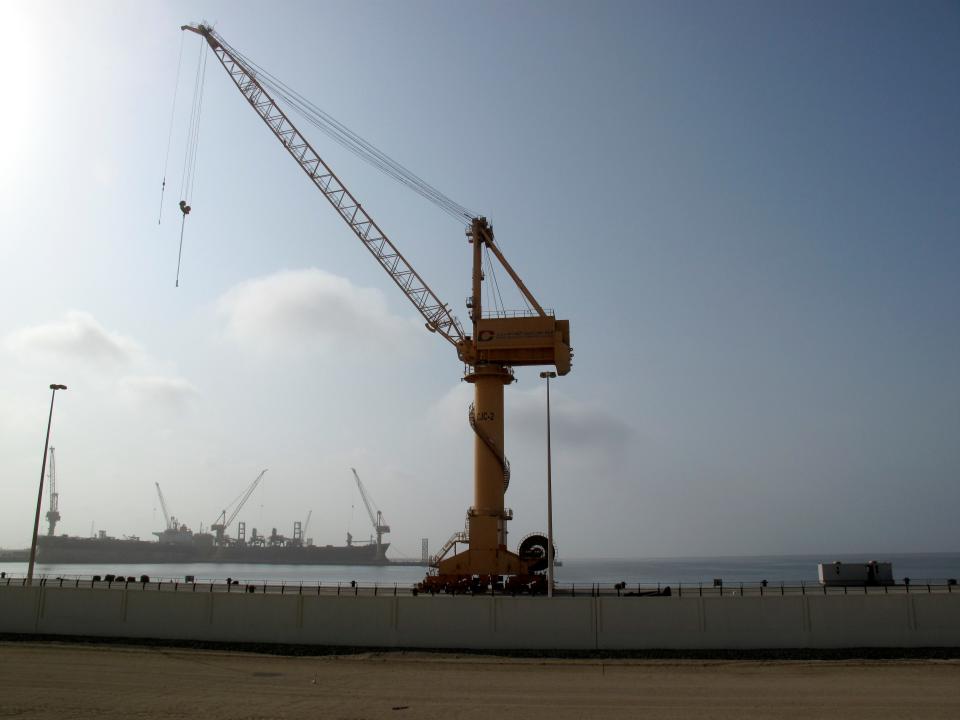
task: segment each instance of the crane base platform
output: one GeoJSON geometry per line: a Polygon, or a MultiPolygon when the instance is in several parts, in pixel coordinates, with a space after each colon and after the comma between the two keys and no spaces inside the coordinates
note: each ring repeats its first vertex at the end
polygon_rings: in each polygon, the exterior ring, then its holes
{"type": "Polygon", "coordinates": [[[531,562],[501,546],[495,549],[469,549],[438,562],[436,574],[428,575],[419,586],[420,590],[426,592],[471,593],[501,592],[523,594],[535,594],[546,591],[546,576],[533,571],[531,562]]]}

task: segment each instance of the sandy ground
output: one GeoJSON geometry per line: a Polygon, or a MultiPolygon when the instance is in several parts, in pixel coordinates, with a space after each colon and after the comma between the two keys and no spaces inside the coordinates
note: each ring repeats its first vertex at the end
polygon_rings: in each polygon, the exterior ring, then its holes
{"type": "Polygon", "coordinates": [[[960,660],[850,661],[543,660],[407,653],[312,657],[287,657],[244,653],[147,647],[13,642],[0,642],[0,717],[35,718],[328,718],[522,718],[801,718],[960,718],[960,660]]]}

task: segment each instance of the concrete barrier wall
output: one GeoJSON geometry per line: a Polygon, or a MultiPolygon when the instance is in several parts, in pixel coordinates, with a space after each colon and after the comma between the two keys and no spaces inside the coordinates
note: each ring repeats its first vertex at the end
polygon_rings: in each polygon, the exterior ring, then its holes
{"type": "Polygon", "coordinates": [[[960,594],[785,596],[539,598],[447,596],[355,597],[233,593],[165,592],[137,589],[108,589],[0,586],[0,633],[369,647],[496,649],[738,649],[880,647],[960,647],[960,594]]]}

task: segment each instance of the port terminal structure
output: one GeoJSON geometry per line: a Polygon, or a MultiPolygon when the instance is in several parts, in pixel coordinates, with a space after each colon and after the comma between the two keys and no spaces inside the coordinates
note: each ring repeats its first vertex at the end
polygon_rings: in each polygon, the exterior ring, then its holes
{"type": "MultiPolygon", "coordinates": [[[[194,532],[172,513],[159,483],[154,484],[165,522],[164,530],[153,533],[157,541],[146,541],[134,536],[119,538],[111,537],[102,529],[93,537],[76,537],[49,533],[37,539],[40,561],[49,565],[106,564],[163,564],[228,563],[313,566],[322,565],[389,565],[393,562],[385,556],[390,543],[383,540],[383,534],[390,531],[378,509],[374,515],[372,500],[356,474],[356,479],[376,532],[376,540],[356,542],[348,531],[345,546],[317,545],[306,535],[312,515],[311,510],[304,521],[296,520],[293,524],[293,536],[288,537],[278,533],[275,527],[269,535],[259,533],[254,527],[248,538],[244,521],[238,521],[236,535],[231,537],[227,532],[267,471],[263,470],[241,495],[228,505],[210,526],[211,532],[194,532]]],[[[29,551],[0,552],[0,560],[18,561],[19,553],[28,559],[29,551]]],[[[51,493],[51,507],[55,507],[55,493],[51,493]]],[[[53,465],[51,461],[51,488],[54,478],[53,465]]],[[[426,565],[425,561],[405,564],[426,565]]]]}
{"type": "Polygon", "coordinates": [[[270,95],[267,86],[290,101],[290,90],[229,45],[219,33],[205,23],[180,27],[204,39],[242,95],[286,150],[423,317],[427,329],[449,342],[465,369],[463,379],[474,386],[474,400],[467,417],[474,434],[473,504],[467,511],[465,531],[455,533],[431,561],[433,568],[422,583],[422,590],[479,591],[489,588],[538,594],[546,591],[544,542],[539,538],[527,545],[538,552],[525,554],[507,548],[507,525],[513,514],[505,505],[505,494],[510,482],[510,467],[504,451],[504,387],[514,382],[515,366],[552,366],[560,376],[571,371],[570,325],[542,307],[497,246],[492,226],[485,217],[477,217],[420,180],[428,195],[441,199],[446,210],[467,224],[466,236],[472,247],[471,293],[466,302],[472,327],[468,334],[445,302],[441,301],[270,95]],[[484,252],[491,254],[507,273],[529,306],[526,311],[486,310],[483,305],[484,252]]]}

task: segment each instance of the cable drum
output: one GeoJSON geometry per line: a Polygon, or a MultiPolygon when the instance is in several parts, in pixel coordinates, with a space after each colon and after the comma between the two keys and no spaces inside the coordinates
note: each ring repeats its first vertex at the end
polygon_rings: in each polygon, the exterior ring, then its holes
{"type": "MultiPolygon", "coordinates": [[[[518,548],[518,554],[521,559],[529,563],[529,571],[537,573],[543,572],[547,569],[548,563],[547,556],[548,538],[543,533],[531,533],[523,538],[518,548]]],[[[552,548],[552,556],[555,562],[556,556],[556,545],[554,544],[552,548]]]]}

